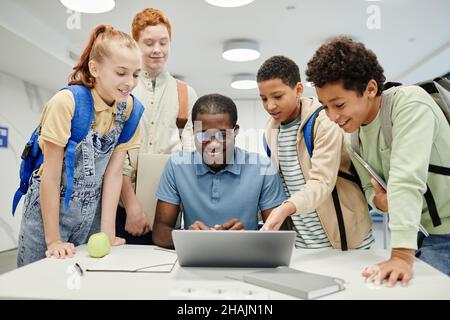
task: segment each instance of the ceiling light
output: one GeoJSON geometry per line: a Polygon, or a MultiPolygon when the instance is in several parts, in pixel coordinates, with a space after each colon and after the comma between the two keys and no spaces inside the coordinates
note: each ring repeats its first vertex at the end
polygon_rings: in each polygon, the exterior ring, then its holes
{"type": "Polygon", "coordinates": [[[247,61],[251,61],[259,58],[260,56],[259,47],[257,42],[252,40],[229,40],[224,43],[223,49],[223,53],[222,55],[224,59],[232,61],[240,61],[238,62],[247,61]]]}
{"type": "Polygon", "coordinates": [[[252,89],[257,88],[256,77],[254,74],[237,74],[232,77],[232,80],[231,87],[235,89],[239,89],[243,90],[248,89],[252,89]]]}
{"type": "Polygon", "coordinates": [[[204,0],[207,2],[212,5],[220,7],[238,7],[246,5],[254,1],[255,0],[204,0]]]}
{"type": "Polygon", "coordinates": [[[60,0],[62,4],[68,8],[77,12],[88,13],[101,13],[106,12],[112,10],[115,6],[115,0],[60,0]]]}

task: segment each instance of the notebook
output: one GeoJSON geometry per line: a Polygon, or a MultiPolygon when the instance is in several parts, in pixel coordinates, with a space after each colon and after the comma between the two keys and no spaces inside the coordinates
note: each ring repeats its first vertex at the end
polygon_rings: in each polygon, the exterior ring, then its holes
{"type": "Polygon", "coordinates": [[[280,267],[278,268],[248,273],[243,276],[243,280],[248,283],[297,297],[303,299],[314,299],[337,292],[344,290],[345,288],[342,280],[328,276],[305,272],[287,267],[280,267]]]}

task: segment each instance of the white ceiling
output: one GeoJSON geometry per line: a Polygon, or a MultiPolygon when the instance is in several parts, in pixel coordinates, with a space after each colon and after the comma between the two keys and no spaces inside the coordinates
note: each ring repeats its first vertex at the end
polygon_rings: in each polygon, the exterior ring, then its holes
{"type": "MultiPolygon", "coordinates": [[[[203,0],[117,0],[115,9],[105,14],[81,14],[81,28],[73,30],[67,28],[66,23],[71,15],[59,0],[0,0],[0,37],[1,41],[0,70],[40,85],[51,90],[56,90],[64,85],[74,63],[67,54],[71,50],[79,54],[87,40],[90,29],[100,23],[108,23],[129,33],[131,21],[135,13],[149,6],[164,10],[173,24],[173,39],[168,67],[168,71],[182,76],[200,95],[213,92],[225,94],[237,99],[258,99],[258,90],[237,90],[230,87],[231,76],[235,73],[255,73],[264,60],[275,54],[283,54],[293,59],[298,63],[303,74],[307,61],[322,42],[330,37],[340,34],[348,34],[363,42],[377,54],[388,79],[410,83],[450,72],[450,30],[449,26],[450,0],[387,0],[381,1],[349,0],[256,0],[247,6],[236,8],[221,8],[212,6],[203,0]],[[250,38],[259,41],[262,56],[256,61],[239,63],[224,60],[221,55],[223,41],[234,38],[250,38]],[[368,29],[366,23],[370,16],[366,11],[372,4],[380,8],[381,27],[378,31],[368,29]]],[[[307,93],[312,94],[313,90],[309,88],[307,93]]]]}

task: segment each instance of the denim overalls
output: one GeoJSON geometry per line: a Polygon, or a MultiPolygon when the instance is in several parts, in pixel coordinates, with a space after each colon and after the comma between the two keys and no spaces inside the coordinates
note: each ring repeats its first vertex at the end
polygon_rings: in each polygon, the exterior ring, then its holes
{"type": "MultiPolygon", "coordinates": [[[[101,201],[103,178],[111,156],[116,146],[126,119],[126,102],[117,103],[117,113],[115,117],[115,129],[103,136],[92,129],[95,119],[91,122],[91,128],[86,136],[78,146],[75,155],[75,163],[73,185],[73,191],[71,195],[68,208],[64,210],[64,200],[66,189],[66,174],[65,165],[63,164],[60,192],[60,206],[59,221],[61,241],[72,243],[76,246],[86,243],[90,235],[100,231],[101,201]]],[[[45,257],[46,246],[39,194],[40,182],[40,176],[32,176],[30,186],[25,198],[23,213],[19,235],[19,239],[17,263],[18,267],[34,262],[45,257]]]]}

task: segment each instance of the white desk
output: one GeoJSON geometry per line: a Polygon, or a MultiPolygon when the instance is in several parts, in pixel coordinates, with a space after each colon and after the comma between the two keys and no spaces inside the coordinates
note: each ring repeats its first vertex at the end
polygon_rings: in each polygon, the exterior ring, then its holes
{"type": "MultiPolygon", "coordinates": [[[[87,256],[86,246],[79,246],[75,258],[60,260],[48,258],[10,272],[0,276],[0,298],[88,299],[196,299],[293,299],[293,297],[268,290],[239,281],[226,278],[226,276],[236,276],[254,269],[200,268],[181,268],[177,263],[171,273],[138,273],[84,272],[84,276],[80,277],[74,272],[73,266],[76,261],[83,267],[93,260],[87,256]]],[[[388,258],[388,251],[366,250],[341,252],[337,250],[297,250],[292,254],[291,267],[305,271],[338,277],[346,280],[344,291],[324,297],[322,299],[450,299],[450,278],[420,260],[416,261],[414,269],[415,275],[408,287],[404,288],[398,284],[393,288],[382,287],[374,288],[365,284],[361,276],[363,268],[388,258]]],[[[126,246],[112,248],[111,255],[120,255],[127,250],[154,250],[153,246],[126,246]]]]}

